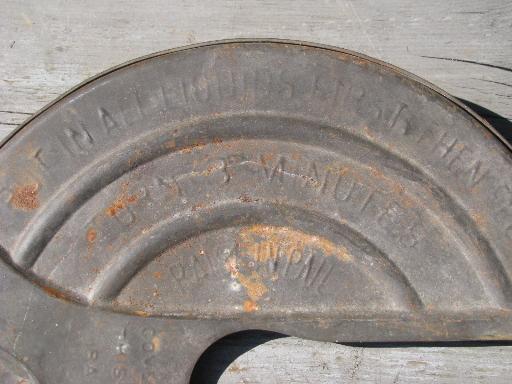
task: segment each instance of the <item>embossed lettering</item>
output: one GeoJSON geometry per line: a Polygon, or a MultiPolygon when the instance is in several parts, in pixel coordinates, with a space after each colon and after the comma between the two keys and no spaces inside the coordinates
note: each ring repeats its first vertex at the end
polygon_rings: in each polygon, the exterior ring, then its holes
{"type": "Polygon", "coordinates": [[[165,104],[170,108],[175,108],[183,106],[187,103],[183,82],[184,81],[180,80],[169,84],[163,84],[161,91],[164,96],[165,104]]]}
{"type": "Polygon", "coordinates": [[[402,134],[407,135],[411,132],[411,124],[409,119],[405,116],[408,111],[408,105],[404,103],[400,103],[395,110],[392,115],[389,121],[388,128],[390,130],[394,129],[399,126],[402,134]]]}
{"type": "Polygon", "coordinates": [[[128,369],[125,365],[119,364],[112,368],[112,376],[116,381],[117,384],[121,384],[125,377],[127,377],[128,369]]]}
{"type": "Polygon", "coordinates": [[[284,171],[285,167],[285,158],[281,156],[278,159],[276,164],[272,167],[269,163],[270,160],[263,155],[260,157],[262,163],[265,174],[269,181],[272,181],[276,175],[280,182],[283,182],[284,171]]]}
{"type": "Polygon", "coordinates": [[[135,214],[130,206],[126,206],[125,208],[118,211],[113,217],[120,223],[127,226],[135,222],[136,218],[135,214]]]}
{"type": "Polygon", "coordinates": [[[325,177],[324,179],[324,183],[321,183],[319,177],[317,168],[314,162],[311,162],[306,173],[306,177],[304,178],[303,187],[304,187],[309,184],[316,188],[321,187],[321,185],[325,183],[325,177]]]}
{"type": "Polygon", "coordinates": [[[183,258],[179,258],[174,264],[169,267],[173,279],[179,284],[188,276],[190,281],[197,282],[214,272],[215,270],[209,255],[205,251],[200,251],[200,255],[195,254],[183,256],[183,258]]]}
{"type": "Polygon", "coordinates": [[[1,196],[5,197],[2,199],[7,203],[9,203],[11,199],[12,195],[12,194],[8,189],[4,187],[0,187],[0,196],[1,196]]]}
{"type": "MultiPolygon", "coordinates": [[[[327,268],[326,272],[322,275],[315,289],[316,289],[317,293],[322,294],[321,288],[324,286],[330,275],[334,267],[334,265],[332,262],[327,268]]],[[[320,271],[319,269],[319,273],[320,275],[320,271]]]]}
{"type": "Polygon", "coordinates": [[[119,128],[119,124],[118,123],[106,109],[101,107],[98,109],[98,113],[106,133],[110,134],[112,131],[119,128]]]}
{"type": "Polygon", "coordinates": [[[286,75],[287,71],[280,71],[277,77],[279,80],[278,82],[280,85],[279,95],[286,98],[293,98],[294,94],[294,83],[292,80],[288,79],[286,75]]]}
{"type": "Polygon", "coordinates": [[[494,196],[497,200],[498,204],[500,204],[500,211],[504,209],[507,209],[512,206],[512,187],[506,184],[502,184],[504,185],[500,185],[495,189],[494,194],[494,196]]]}
{"type": "Polygon", "coordinates": [[[179,262],[177,262],[170,266],[170,271],[173,278],[177,281],[179,281],[183,279],[185,275],[185,273],[183,265],[179,262]]]}
{"type": "Polygon", "coordinates": [[[64,141],[63,143],[65,147],[69,153],[74,155],[79,154],[87,154],[89,150],[94,144],[94,140],[89,132],[82,123],[77,123],[76,127],[75,129],[67,127],[63,130],[67,138],[66,142],[69,143],[66,145],[64,141]]]}
{"type": "Polygon", "coordinates": [[[448,135],[446,131],[444,131],[436,143],[433,148],[433,150],[439,150],[441,155],[441,158],[445,158],[454,148],[458,141],[457,138],[450,139],[449,137],[447,140],[447,135],[448,135]]]}
{"type": "Polygon", "coordinates": [[[447,165],[450,170],[453,170],[453,164],[457,164],[456,161],[460,159],[461,159],[462,155],[467,152],[471,152],[465,145],[461,145],[460,148],[460,150],[448,161],[447,165]]]}
{"type": "Polygon", "coordinates": [[[376,192],[377,191],[373,190],[369,192],[363,201],[363,202],[360,207],[360,212],[363,212],[372,200],[374,197],[376,192]]]}
{"type": "Polygon", "coordinates": [[[182,189],[177,179],[175,178],[168,178],[161,176],[157,176],[153,178],[152,185],[149,189],[150,191],[148,194],[152,201],[158,201],[166,199],[169,195],[167,193],[163,193],[159,190],[163,187],[169,192],[170,192],[173,198],[180,198],[183,194],[182,189]]]}
{"type": "Polygon", "coordinates": [[[48,168],[48,164],[45,161],[42,156],[42,152],[43,152],[42,148],[36,148],[32,154],[31,155],[32,158],[35,159],[38,165],[45,170],[49,169],[48,168]]]}
{"type": "Polygon", "coordinates": [[[470,166],[468,170],[463,173],[469,174],[469,179],[468,181],[470,189],[474,187],[481,182],[483,178],[487,176],[488,172],[489,172],[488,169],[483,169],[482,165],[482,161],[478,160],[475,160],[473,164],[470,166]]]}
{"type": "Polygon", "coordinates": [[[507,236],[511,241],[512,239],[512,224],[511,224],[506,227],[505,232],[507,236]]]}
{"type": "Polygon", "coordinates": [[[307,248],[309,249],[309,254],[302,267],[298,272],[296,278],[301,278],[306,281],[307,281],[311,268],[313,256],[313,252],[311,248],[307,248]]]}
{"type": "Polygon", "coordinates": [[[395,201],[390,201],[387,206],[377,217],[377,223],[388,230],[391,235],[398,239],[401,245],[410,247],[414,247],[420,238],[419,233],[419,229],[421,225],[419,219],[415,219],[410,225],[406,227],[404,226],[405,222],[403,221],[410,219],[410,216],[406,214],[405,209],[400,204],[395,201]]]}
{"type": "Polygon", "coordinates": [[[353,179],[349,181],[348,185],[345,183],[341,183],[343,176],[339,175],[336,182],[334,190],[334,198],[339,201],[347,201],[352,195],[355,189],[356,183],[353,179]],[[340,193],[341,189],[340,186],[342,185],[346,186],[343,192],[344,193],[340,193]]]}
{"type": "Polygon", "coordinates": [[[117,338],[118,340],[116,347],[116,351],[120,354],[125,354],[128,352],[129,346],[127,339],[127,329],[123,328],[117,338]]]}
{"type": "Polygon", "coordinates": [[[98,370],[96,366],[96,362],[98,358],[98,353],[96,350],[92,350],[87,352],[87,362],[85,365],[85,376],[90,376],[95,374],[99,371],[98,370]]]}
{"type": "Polygon", "coordinates": [[[210,85],[207,79],[203,77],[195,77],[194,79],[187,81],[183,81],[183,87],[185,98],[188,102],[194,101],[195,102],[203,103],[207,101],[211,98],[211,94],[210,85]]]}

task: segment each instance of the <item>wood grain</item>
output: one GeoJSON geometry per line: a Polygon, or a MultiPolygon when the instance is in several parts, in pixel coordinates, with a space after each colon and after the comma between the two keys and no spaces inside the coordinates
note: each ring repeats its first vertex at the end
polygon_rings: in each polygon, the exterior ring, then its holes
{"type": "MultiPolygon", "coordinates": [[[[53,0],[0,0],[0,137],[4,136],[32,114],[73,86],[101,71],[128,60],[157,51],[208,40],[243,37],[270,37],[303,40],[338,46],[364,53],[394,64],[430,81],[456,96],[486,108],[493,124],[510,131],[512,113],[512,1],[434,0],[426,2],[396,0],[370,1],[229,0],[209,1],[163,1],[90,0],[77,2],[53,0]]],[[[512,345],[472,346],[398,346],[391,348],[368,348],[324,343],[288,338],[272,340],[260,335],[247,339],[228,339],[222,342],[204,372],[214,383],[220,375],[219,383],[353,383],[510,383],[512,375],[512,345]]]]}
{"type": "Polygon", "coordinates": [[[192,384],[208,384],[212,383],[233,384],[245,383],[260,384],[295,383],[301,384],[332,383],[379,383],[386,384],[409,383],[439,383],[443,384],[478,383],[509,384],[511,380],[512,366],[512,345],[483,346],[477,343],[467,344],[442,344],[426,346],[396,345],[391,347],[375,346],[369,347],[340,345],[293,338],[283,338],[273,339],[271,334],[250,332],[239,335],[232,335],[221,342],[218,346],[214,345],[204,356],[193,377],[192,384]]]}

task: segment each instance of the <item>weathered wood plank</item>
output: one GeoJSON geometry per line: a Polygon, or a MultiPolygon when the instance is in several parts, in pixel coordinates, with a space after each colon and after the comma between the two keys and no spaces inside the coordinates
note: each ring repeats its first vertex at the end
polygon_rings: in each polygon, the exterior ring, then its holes
{"type": "MultiPolygon", "coordinates": [[[[353,1],[254,0],[246,1],[222,0],[209,2],[156,0],[151,2],[119,0],[110,1],[90,0],[75,2],[52,0],[1,0],[0,5],[0,137],[4,136],[29,116],[66,90],[96,73],[127,60],[156,51],[207,40],[242,37],[271,37],[304,40],[339,46],[361,52],[389,62],[417,74],[459,97],[480,105],[506,118],[512,118],[512,3],[500,1],[434,0],[426,2],[387,0],[376,3],[369,0],[353,1]]],[[[433,347],[359,348],[287,338],[270,341],[244,354],[223,371],[231,356],[256,343],[266,341],[265,336],[255,340],[225,341],[212,363],[223,383],[337,383],[342,382],[367,383],[371,382],[386,383],[413,382],[428,383],[508,383],[512,374],[512,346],[462,347],[433,347]]],[[[500,125],[500,117],[493,116],[492,121],[500,125]]],[[[502,126],[510,128],[510,122],[503,120],[502,126]]]]}
{"type": "Polygon", "coordinates": [[[353,49],[390,62],[427,79],[459,97],[470,100],[508,118],[512,117],[511,101],[512,97],[512,3],[500,1],[436,1],[423,2],[387,0],[376,6],[370,1],[254,1],[237,2],[227,0],[205,3],[199,1],[171,2],[160,0],[147,4],[143,2],[89,0],[71,3],[62,1],[2,0],[0,19],[0,103],[1,109],[32,113],[75,84],[105,69],[130,59],[156,51],[196,42],[224,38],[259,36],[308,40],[353,49]]]}
{"type": "Polygon", "coordinates": [[[310,341],[296,338],[283,338],[269,341],[268,334],[227,338],[218,349],[214,348],[209,352],[206,360],[201,362],[201,371],[192,383],[215,383],[228,384],[249,383],[253,384],[294,383],[304,384],[315,383],[380,383],[384,384],[413,383],[480,383],[509,384],[512,376],[512,345],[506,346],[482,347],[433,346],[427,347],[365,347],[340,345],[310,341]],[[267,341],[258,347],[246,352],[247,346],[260,341],[267,341]],[[243,354],[231,363],[233,356],[243,354]]]}

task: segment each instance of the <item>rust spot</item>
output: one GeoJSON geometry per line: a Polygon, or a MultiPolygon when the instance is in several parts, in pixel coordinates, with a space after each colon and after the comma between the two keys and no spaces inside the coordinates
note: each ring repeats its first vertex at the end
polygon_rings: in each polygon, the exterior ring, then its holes
{"type": "Polygon", "coordinates": [[[171,150],[175,148],[176,147],[176,143],[174,139],[173,139],[171,140],[170,140],[165,143],[165,147],[168,149],[172,149],[171,150]]]}
{"type": "Polygon", "coordinates": [[[162,272],[158,271],[157,271],[153,273],[154,278],[157,279],[161,279],[162,277],[162,272]]]}
{"type": "Polygon", "coordinates": [[[155,336],[152,338],[153,352],[155,352],[156,353],[160,351],[161,347],[161,341],[159,337],[155,336]]]}
{"type": "Polygon", "coordinates": [[[121,353],[116,355],[115,354],[114,359],[117,361],[123,362],[127,360],[127,356],[128,355],[124,354],[121,353]]]}
{"type": "Polygon", "coordinates": [[[43,291],[47,293],[48,295],[58,299],[64,300],[68,300],[68,296],[63,292],[55,288],[47,286],[42,286],[43,291]]]}
{"type": "Polygon", "coordinates": [[[38,194],[39,188],[39,184],[35,183],[20,186],[16,185],[10,200],[10,204],[15,208],[25,211],[30,211],[35,209],[39,207],[40,205],[38,194]]]}
{"type": "Polygon", "coordinates": [[[385,177],[381,170],[377,168],[371,167],[370,168],[370,173],[371,173],[373,177],[380,179],[384,179],[385,177]]]}
{"type": "Polygon", "coordinates": [[[195,204],[191,209],[192,212],[194,212],[198,210],[202,209],[206,207],[206,205],[202,203],[197,203],[199,204],[195,204]]]}
{"type": "Polygon", "coordinates": [[[240,201],[245,203],[249,203],[253,201],[253,200],[249,195],[244,193],[245,194],[242,194],[239,198],[240,201]]]}
{"type": "Polygon", "coordinates": [[[374,139],[375,137],[371,131],[366,125],[364,128],[363,126],[363,129],[365,136],[369,137],[370,139],[374,139]]]}
{"type": "Polygon", "coordinates": [[[195,149],[203,147],[207,144],[206,143],[204,140],[197,140],[190,145],[179,150],[181,151],[178,152],[183,153],[190,153],[195,149]]]}
{"type": "Polygon", "coordinates": [[[350,171],[349,167],[342,167],[338,169],[338,173],[340,176],[344,176],[350,171]]]}
{"type": "Polygon", "coordinates": [[[294,255],[304,252],[305,248],[314,248],[319,250],[326,256],[334,256],[344,262],[350,262],[352,257],[346,248],[335,244],[329,240],[319,236],[312,235],[296,230],[284,227],[278,227],[258,224],[252,226],[243,228],[239,234],[239,241],[240,249],[246,254],[251,257],[257,262],[266,262],[271,258],[275,258],[284,256],[293,259],[294,255]]]}
{"type": "Polygon", "coordinates": [[[87,237],[87,242],[90,244],[94,243],[97,237],[97,231],[93,228],[89,228],[87,232],[86,239],[87,237]]]}
{"type": "Polygon", "coordinates": [[[478,213],[472,213],[471,216],[474,221],[477,225],[481,227],[485,227],[487,223],[487,221],[485,218],[485,217],[478,213]]]}
{"type": "Polygon", "coordinates": [[[138,200],[138,196],[134,194],[135,195],[125,195],[123,194],[114,201],[105,211],[107,215],[111,217],[115,216],[122,210],[126,208],[128,204],[133,204],[137,202],[138,200]]]}
{"type": "Polygon", "coordinates": [[[236,277],[236,275],[239,271],[237,263],[235,258],[228,258],[228,259],[226,262],[226,270],[234,277],[236,277]]]}
{"type": "Polygon", "coordinates": [[[370,171],[371,175],[387,184],[387,185],[399,198],[401,202],[405,208],[412,208],[417,205],[415,201],[406,194],[406,188],[401,184],[393,180],[386,177],[381,170],[378,169],[371,166],[370,171]]]}
{"type": "MultiPolygon", "coordinates": [[[[483,130],[483,135],[484,133],[485,138],[489,140],[493,138],[494,136],[492,132],[490,130],[486,129],[487,130],[483,130]]],[[[489,120],[485,119],[484,119],[490,126],[491,124],[490,125],[489,120]]]]}
{"type": "Polygon", "coordinates": [[[275,158],[275,155],[271,153],[265,153],[267,154],[263,154],[261,157],[262,162],[265,164],[273,162],[275,158]]]}
{"type": "Polygon", "coordinates": [[[202,174],[206,175],[204,176],[209,176],[214,172],[218,170],[218,168],[214,165],[210,165],[205,172],[202,172],[202,174]]]}
{"type": "Polygon", "coordinates": [[[392,187],[393,190],[397,195],[401,195],[405,193],[405,189],[402,185],[398,183],[394,183],[392,187]]]}
{"type": "Polygon", "coordinates": [[[148,317],[151,315],[147,312],[142,310],[138,310],[134,311],[134,314],[141,317],[148,317]]]}
{"type": "Polygon", "coordinates": [[[132,196],[128,196],[126,200],[129,203],[134,203],[138,200],[138,196],[136,195],[130,195],[132,196]]]}
{"type": "Polygon", "coordinates": [[[259,307],[255,301],[250,300],[246,300],[244,303],[243,308],[244,312],[249,313],[251,313],[256,311],[260,308],[259,307]]]}
{"type": "Polygon", "coordinates": [[[248,295],[251,300],[256,301],[260,299],[264,295],[268,292],[268,289],[263,282],[261,277],[256,271],[252,271],[250,276],[247,276],[239,272],[237,278],[240,283],[246,290],[248,295]]]}
{"type": "Polygon", "coordinates": [[[239,269],[235,258],[228,258],[225,265],[227,270],[233,278],[237,279],[240,284],[245,288],[248,296],[251,300],[255,302],[257,301],[268,292],[268,289],[263,282],[262,278],[256,271],[252,271],[249,276],[242,273],[239,269]]]}
{"type": "Polygon", "coordinates": [[[228,372],[238,373],[246,370],[246,368],[243,368],[238,365],[235,362],[228,370],[230,371],[228,372]]]}
{"type": "Polygon", "coordinates": [[[139,150],[136,150],[133,155],[129,158],[128,163],[130,167],[137,163],[142,159],[144,154],[143,151],[139,150]]]}
{"type": "Polygon", "coordinates": [[[344,176],[352,170],[349,168],[350,167],[334,165],[330,165],[325,168],[328,170],[328,171],[343,177],[344,176]]]}

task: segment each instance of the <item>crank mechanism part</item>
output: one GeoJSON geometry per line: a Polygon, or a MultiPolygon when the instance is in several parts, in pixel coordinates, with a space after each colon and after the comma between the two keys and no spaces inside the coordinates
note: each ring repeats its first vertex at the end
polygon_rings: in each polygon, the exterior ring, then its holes
{"type": "Polygon", "coordinates": [[[0,307],[0,373],[32,383],[186,383],[197,359],[210,344],[229,333],[250,329],[269,330],[311,339],[344,342],[476,340],[504,340],[512,337],[512,155],[504,142],[475,114],[436,88],[394,67],[348,51],[302,43],[275,41],[228,41],[183,48],[136,60],[87,81],[36,115],[3,144],[0,150],[0,307]]]}

